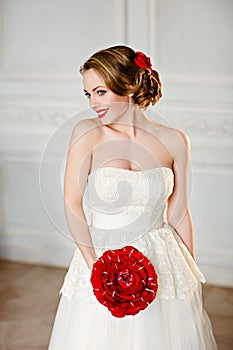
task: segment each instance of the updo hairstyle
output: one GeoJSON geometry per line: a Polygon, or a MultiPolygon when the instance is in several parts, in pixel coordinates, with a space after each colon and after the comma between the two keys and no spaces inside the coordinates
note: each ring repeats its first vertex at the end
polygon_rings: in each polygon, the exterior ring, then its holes
{"type": "Polygon", "coordinates": [[[104,80],[107,87],[116,94],[122,96],[132,95],[133,102],[138,105],[143,110],[147,108],[151,105],[155,105],[163,95],[161,91],[162,87],[159,74],[157,71],[147,68],[141,68],[136,65],[134,61],[137,55],[135,51],[129,47],[121,45],[122,46],[115,46],[98,51],[89,58],[80,69],[80,73],[82,74],[86,71],[92,68],[96,70],[104,80]]]}

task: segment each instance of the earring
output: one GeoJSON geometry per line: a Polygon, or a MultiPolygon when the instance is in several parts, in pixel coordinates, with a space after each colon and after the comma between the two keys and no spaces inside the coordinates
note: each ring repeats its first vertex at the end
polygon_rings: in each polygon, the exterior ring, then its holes
{"type": "Polygon", "coordinates": [[[135,94],[131,93],[127,96],[131,97],[135,94]]]}

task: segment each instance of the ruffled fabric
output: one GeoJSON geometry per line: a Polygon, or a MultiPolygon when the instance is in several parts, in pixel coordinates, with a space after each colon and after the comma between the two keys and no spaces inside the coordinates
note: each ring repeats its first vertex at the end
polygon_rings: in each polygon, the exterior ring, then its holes
{"type": "MultiPolygon", "coordinates": [[[[157,298],[168,299],[183,299],[192,292],[195,291],[199,282],[205,282],[205,278],[185,245],[171,226],[165,223],[162,228],[153,230],[148,233],[131,244],[139,250],[139,251],[149,258],[155,268],[158,278],[158,285],[157,298]]],[[[92,286],[90,282],[91,271],[87,267],[83,258],[78,248],[75,251],[70,267],[65,277],[64,283],[60,291],[64,295],[70,300],[73,298],[79,299],[85,302],[94,302],[95,298],[93,295],[92,286]]],[[[105,249],[97,249],[97,254],[99,258],[105,249]]]]}

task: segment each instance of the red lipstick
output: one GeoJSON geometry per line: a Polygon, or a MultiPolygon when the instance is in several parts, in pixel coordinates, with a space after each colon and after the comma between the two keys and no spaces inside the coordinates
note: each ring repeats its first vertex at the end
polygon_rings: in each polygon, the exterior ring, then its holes
{"type": "Polygon", "coordinates": [[[98,113],[98,118],[103,118],[106,114],[108,112],[108,108],[106,109],[104,109],[96,110],[97,115],[98,113]]]}

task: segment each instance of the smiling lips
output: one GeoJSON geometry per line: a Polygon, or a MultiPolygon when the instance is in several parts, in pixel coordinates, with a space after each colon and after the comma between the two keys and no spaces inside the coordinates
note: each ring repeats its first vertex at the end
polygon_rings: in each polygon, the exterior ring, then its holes
{"type": "Polygon", "coordinates": [[[103,118],[106,114],[108,112],[108,108],[104,109],[96,110],[96,114],[97,113],[99,118],[103,118]]]}

